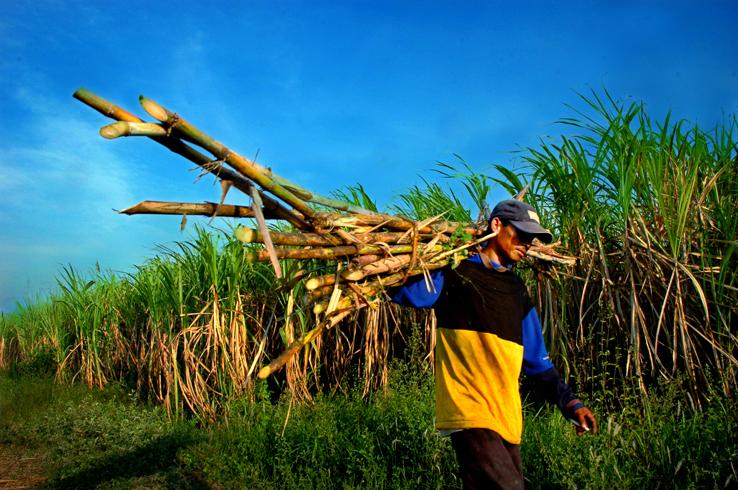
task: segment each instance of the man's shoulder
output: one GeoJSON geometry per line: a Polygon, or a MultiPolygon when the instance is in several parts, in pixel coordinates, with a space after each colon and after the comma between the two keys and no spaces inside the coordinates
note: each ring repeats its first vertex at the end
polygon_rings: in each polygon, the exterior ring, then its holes
{"type": "Polygon", "coordinates": [[[445,275],[444,295],[453,298],[465,297],[469,299],[478,297],[484,301],[492,300],[498,304],[505,298],[522,298],[527,305],[528,292],[524,282],[512,271],[500,272],[486,268],[483,264],[468,259],[459,263],[457,267],[448,269],[445,275]]]}
{"type": "Polygon", "coordinates": [[[480,257],[476,255],[460,262],[456,268],[448,268],[447,273],[456,274],[467,279],[474,279],[487,282],[497,282],[503,284],[508,284],[517,288],[526,287],[523,281],[513,269],[502,271],[487,268],[477,257],[480,257]]]}

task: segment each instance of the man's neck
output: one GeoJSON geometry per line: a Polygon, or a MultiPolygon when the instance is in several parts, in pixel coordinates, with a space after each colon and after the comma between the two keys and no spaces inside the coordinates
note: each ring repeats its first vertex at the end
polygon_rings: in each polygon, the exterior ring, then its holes
{"type": "Polygon", "coordinates": [[[485,248],[481,252],[490,260],[504,266],[508,266],[510,264],[505,263],[504,259],[500,257],[491,240],[490,241],[485,248]]]}
{"type": "Polygon", "coordinates": [[[510,265],[502,261],[500,257],[497,253],[492,246],[488,245],[480,253],[483,264],[488,268],[498,270],[508,270],[510,267],[510,265]]]}

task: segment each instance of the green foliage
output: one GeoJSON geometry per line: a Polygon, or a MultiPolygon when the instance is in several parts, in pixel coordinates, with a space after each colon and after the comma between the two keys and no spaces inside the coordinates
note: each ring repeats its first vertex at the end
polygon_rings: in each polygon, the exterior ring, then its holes
{"type": "MultiPolygon", "coordinates": [[[[0,376],[0,443],[12,448],[23,447],[40,457],[51,488],[71,488],[152,488],[460,488],[455,457],[448,438],[439,437],[433,427],[433,379],[409,364],[398,364],[392,370],[389,388],[364,400],[358,391],[338,396],[320,396],[311,404],[293,404],[288,393],[274,404],[265,395],[252,401],[244,399],[231,401],[229,419],[218,425],[200,428],[168,419],[162,408],[145,405],[129,390],[118,386],[92,391],[80,386],[59,386],[46,379],[23,377],[12,379],[0,376]]],[[[598,410],[599,434],[576,437],[571,425],[554,409],[546,407],[534,412],[527,408],[522,451],[527,488],[721,488],[734,486],[738,475],[733,465],[738,455],[738,405],[735,400],[716,395],[701,413],[688,411],[678,383],[665,385],[642,409],[638,402],[614,411],[598,410]]]]}
{"type": "Polygon", "coordinates": [[[422,220],[440,215],[443,220],[470,223],[480,218],[484,220],[489,212],[489,208],[487,200],[490,190],[490,179],[487,175],[474,171],[469,164],[456,154],[458,161],[456,165],[438,162],[433,172],[449,180],[451,184],[460,184],[465,193],[459,194],[450,186],[443,187],[438,183],[422,178],[423,186],[414,185],[407,191],[398,196],[399,203],[390,207],[390,212],[405,216],[415,220],[422,220]],[[478,212],[473,218],[469,209],[465,206],[469,201],[476,206],[478,212]]]}
{"type": "Polygon", "coordinates": [[[360,207],[366,210],[377,212],[379,211],[376,204],[376,201],[371,198],[361,184],[357,183],[356,185],[349,185],[342,189],[336,190],[330,193],[334,198],[360,207]]]}
{"type": "Polygon", "coordinates": [[[157,485],[174,488],[183,480],[185,488],[197,486],[186,484],[190,477],[177,467],[175,459],[176,451],[190,444],[194,431],[189,424],[181,422],[172,423],[161,408],[140,405],[134,394],[120,387],[112,386],[103,391],[91,391],[84,387],[55,385],[49,378],[25,377],[13,379],[0,376],[0,444],[29,449],[39,462],[41,471],[50,477],[44,486],[48,488],[125,488],[157,485]]]}
{"type": "MultiPolygon", "coordinates": [[[[63,269],[58,279],[59,290],[44,301],[21,306],[12,314],[0,317],[0,366],[18,373],[57,374],[62,378],[82,381],[90,386],[102,387],[110,381],[121,381],[138,390],[139,394],[166,404],[173,412],[183,413],[185,407],[177,377],[170,369],[169,356],[162,352],[182,331],[192,327],[219,327],[218,338],[229,341],[231,326],[241,326],[232,320],[246,308],[248,327],[257,328],[262,314],[256,308],[268,303],[271,310],[281,307],[275,294],[273,269],[267,264],[249,263],[245,260],[242,245],[227,232],[210,232],[196,227],[192,240],[158,248],[160,253],[129,274],[115,275],[97,267],[85,276],[69,266],[63,269]],[[213,321],[213,311],[220,313],[213,321]]],[[[211,399],[207,396],[189,402],[215,407],[232,393],[242,389],[240,371],[229,377],[222,370],[207,378],[207,385],[222,398],[211,399]]],[[[195,340],[181,338],[188,347],[211,346],[218,351],[214,361],[226,366],[221,347],[207,342],[212,334],[199,344],[195,340]]],[[[177,359],[182,369],[188,365],[181,347],[175,346],[181,353],[177,359]]],[[[232,350],[242,354],[249,346],[231,343],[232,350]]],[[[248,331],[241,333],[242,343],[249,342],[248,331]]],[[[286,264],[285,270],[294,275],[295,269],[286,264]]]]}
{"type": "Polygon", "coordinates": [[[52,371],[63,359],[62,352],[58,347],[67,343],[67,334],[63,320],[63,313],[60,305],[56,302],[47,298],[40,298],[35,301],[22,304],[17,304],[14,312],[9,314],[0,313],[0,338],[6,342],[4,356],[0,352],[0,366],[9,369],[29,369],[33,372],[40,372],[45,367],[52,371]],[[34,367],[22,366],[26,363],[34,364],[34,367]]]}
{"type": "Polygon", "coordinates": [[[415,220],[421,220],[438,216],[445,220],[467,222],[471,221],[469,212],[453,191],[443,189],[439,184],[422,179],[424,183],[423,187],[414,185],[405,193],[399,196],[401,203],[392,207],[391,211],[415,220]]]}
{"type": "Polygon", "coordinates": [[[227,426],[215,431],[212,437],[189,449],[183,457],[195,471],[201,468],[206,479],[218,482],[228,487],[271,488],[443,488],[453,484],[453,459],[448,442],[438,437],[429,424],[432,419],[432,405],[428,403],[430,396],[427,383],[424,387],[405,387],[375,395],[370,403],[365,402],[358,393],[347,396],[321,396],[311,405],[295,405],[286,395],[275,407],[265,402],[256,404],[246,403],[234,408],[227,426]]]}
{"type": "Polygon", "coordinates": [[[467,196],[472,200],[479,212],[479,218],[483,220],[489,215],[490,211],[488,200],[489,193],[492,189],[490,183],[491,179],[487,174],[476,172],[461,156],[454,154],[457,161],[456,165],[440,162],[437,163],[437,168],[433,170],[440,175],[452,181],[459,182],[466,191],[467,196]]]}
{"type": "MultiPolygon", "coordinates": [[[[702,397],[708,369],[722,373],[722,386],[734,386],[738,375],[734,326],[738,312],[736,239],[737,235],[738,169],[735,116],[710,131],[668,117],[657,123],[648,116],[642,103],[615,100],[608,92],[593,93],[581,96],[582,109],[572,107],[575,116],[560,120],[578,133],[527,149],[522,154],[524,175],[498,167],[503,178],[496,181],[512,192],[527,180],[531,190],[527,200],[539,210],[543,222],[580,262],[563,277],[527,276],[541,302],[549,340],[567,364],[588,371],[590,381],[601,375],[620,387],[637,378],[637,385],[645,388],[659,378],[671,378],[686,373],[692,396],[702,397]]],[[[591,381],[584,386],[592,395],[604,386],[591,381]]]]}
{"type": "Polygon", "coordinates": [[[646,403],[626,405],[624,409],[601,414],[599,418],[599,434],[594,437],[576,437],[567,423],[558,413],[546,416],[542,414],[527,419],[522,449],[529,488],[651,488],[663,486],[673,488],[727,488],[736,484],[738,474],[732,465],[738,455],[738,419],[735,415],[738,404],[735,400],[717,397],[703,412],[695,413],[688,409],[678,383],[670,383],[661,393],[646,403]]]}

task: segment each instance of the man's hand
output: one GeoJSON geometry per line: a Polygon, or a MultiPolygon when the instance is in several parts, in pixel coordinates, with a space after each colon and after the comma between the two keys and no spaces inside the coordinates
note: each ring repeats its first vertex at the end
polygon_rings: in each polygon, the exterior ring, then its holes
{"type": "Polygon", "coordinates": [[[574,417],[573,421],[576,422],[576,433],[578,437],[590,430],[593,434],[597,433],[597,426],[594,414],[586,407],[582,407],[574,411],[574,417]]]}

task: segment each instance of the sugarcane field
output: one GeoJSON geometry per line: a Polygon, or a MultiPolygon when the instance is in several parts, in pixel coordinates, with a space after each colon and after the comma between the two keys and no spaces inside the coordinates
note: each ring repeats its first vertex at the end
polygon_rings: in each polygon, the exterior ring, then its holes
{"type": "Polygon", "coordinates": [[[467,5],[463,6],[248,2],[238,6],[217,1],[210,7],[184,1],[180,12],[155,4],[108,5],[9,4],[1,7],[0,40],[6,52],[0,192],[4,197],[0,299],[0,489],[53,488],[468,489],[473,488],[738,488],[738,85],[729,47],[738,35],[729,22],[738,9],[731,4],[609,7],[467,5]],[[669,46],[652,42],[655,36],[674,40],[669,46]]]}

